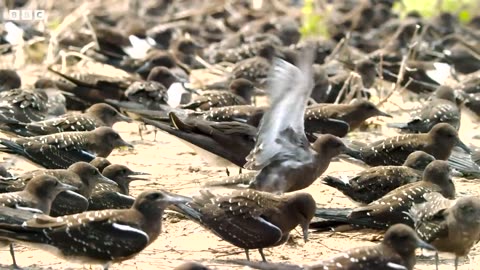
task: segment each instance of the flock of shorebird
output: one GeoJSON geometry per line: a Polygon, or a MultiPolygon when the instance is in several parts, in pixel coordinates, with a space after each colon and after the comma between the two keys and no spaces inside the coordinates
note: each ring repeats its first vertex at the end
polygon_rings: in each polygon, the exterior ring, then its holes
{"type": "MultiPolygon", "coordinates": [[[[101,264],[104,268],[132,258],[161,236],[162,216],[167,208],[201,225],[225,241],[245,250],[247,261],[232,262],[258,269],[344,269],[355,270],[414,269],[417,248],[435,250],[438,269],[438,252],[454,253],[456,269],[459,257],[466,256],[480,238],[480,196],[457,196],[454,177],[477,178],[480,174],[480,152],[461,141],[458,134],[462,111],[479,114],[478,50],[480,31],[479,17],[462,26],[449,12],[429,20],[413,12],[401,20],[392,9],[393,1],[381,0],[353,1],[332,1],[329,5],[330,19],[326,23],[331,39],[315,38],[300,40],[300,10],[294,1],[273,1],[254,8],[251,1],[237,0],[217,5],[206,5],[201,1],[163,1],[144,8],[145,18],[131,13],[115,16],[100,8],[89,15],[89,26],[58,37],[60,47],[75,51],[72,55],[82,58],[72,66],[48,66],[52,77],[38,78],[33,87],[27,87],[14,69],[0,69],[0,131],[12,137],[0,139],[0,151],[24,158],[42,168],[15,176],[0,166],[0,244],[10,247],[14,267],[18,267],[14,254],[14,244],[18,242],[46,248],[65,258],[91,264],[101,264]],[[136,121],[179,138],[205,158],[210,165],[227,168],[227,177],[206,182],[197,196],[188,197],[162,190],[144,191],[135,198],[129,195],[129,182],[149,177],[124,165],[112,164],[106,159],[115,148],[133,148],[111,126],[120,121],[136,121]],[[310,231],[373,229],[386,232],[380,244],[350,250],[316,264],[301,266],[267,262],[262,249],[283,245],[298,225],[306,242],[310,231]],[[406,123],[391,122],[386,125],[403,134],[368,143],[344,139],[351,131],[370,128],[364,122],[371,117],[393,117],[380,109],[394,91],[409,92],[405,95],[423,103],[406,123]],[[301,191],[317,181],[334,188],[360,205],[353,208],[319,208],[311,194],[301,191]],[[324,174],[330,163],[339,159],[363,163],[367,168],[348,180],[324,174]],[[213,73],[222,73],[220,80],[198,87],[192,82],[194,70],[203,68],[213,73]],[[377,104],[368,100],[379,96],[379,80],[394,82],[391,92],[377,104]],[[259,251],[264,262],[250,262],[249,253],[252,248],[259,251]],[[257,97],[268,96],[268,104],[257,107],[257,97]],[[217,187],[235,189],[229,194],[214,192],[217,187]],[[231,166],[240,167],[240,174],[229,176],[231,166]],[[145,52],[140,58],[132,56],[143,48],[145,52]],[[458,82],[448,83],[444,77],[450,76],[458,82]],[[94,46],[89,45],[90,35],[94,32],[94,46]],[[104,68],[93,72],[93,65],[104,68]]],[[[29,26],[8,21],[1,41],[7,44],[5,54],[19,49],[11,39],[11,31],[21,31],[27,39],[37,34],[29,26]]],[[[174,269],[209,269],[197,263],[186,263],[174,269]]]]}

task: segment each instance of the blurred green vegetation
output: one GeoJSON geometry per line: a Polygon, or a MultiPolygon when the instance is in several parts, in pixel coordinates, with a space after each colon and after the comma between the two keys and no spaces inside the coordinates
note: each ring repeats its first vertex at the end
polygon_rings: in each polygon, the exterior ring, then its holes
{"type": "MultiPolygon", "coordinates": [[[[480,0],[402,0],[395,3],[394,10],[400,13],[404,16],[411,11],[418,11],[424,18],[429,18],[437,14],[442,11],[446,11],[451,12],[457,15],[460,22],[465,23],[469,22],[475,15],[478,15],[480,6],[479,2],[480,0]]],[[[320,13],[315,9],[315,0],[304,0],[304,4],[302,8],[302,25],[300,29],[303,38],[314,36],[321,36],[328,37],[326,22],[328,11],[320,13]]]]}
{"type": "Polygon", "coordinates": [[[300,29],[301,35],[302,33],[302,38],[313,36],[328,36],[328,33],[326,25],[326,18],[320,14],[315,10],[315,0],[304,0],[304,5],[302,9],[302,26],[300,29]]]}
{"type": "Polygon", "coordinates": [[[475,10],[478,8],[478,0],[411,0],[403,0],[401,1],[397,1],[394,7],[395,10],[400,12],[403,15],[411,11],[418,11],[424,18],[429,18],[437,14],[442,11],[447,11],[458,15],[459,22],[465,23],[469,22],[475,14],[472,12],[479,12],[475,10]]]}

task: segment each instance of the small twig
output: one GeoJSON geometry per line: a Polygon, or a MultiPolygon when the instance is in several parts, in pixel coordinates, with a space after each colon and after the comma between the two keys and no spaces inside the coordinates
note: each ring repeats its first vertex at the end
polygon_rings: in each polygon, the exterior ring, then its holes
{"type": "Polygon", "coordinates": [[[351,80],[349,89],[346,97],[344,103],[350,103],[350,102],[354,97],[356,94],[358,98],[358,96],[363,89],[363,84],[361,75],[355,72],[352,72],[352,80],[351,80]]]}
{"type": "Polygon", "coordinates": [[[88,14],[83,14],[83,17],[85,22],[87,26],[91,32],[92,37],[95,44],[95,49],[99,50],[100,48],[100,47],[96,33],[94,28],[92,24],[91,23],[90,19],[88,18],[88,14]]]}
{"type": "Polygon", "coordinates": [[[350,82],[353,76],[353,72],[351,72],[345,81],[340,91],[339,92],[335,101],[334,104],[338,104],[340,101],[341,97],[346,90],[350,85],[350,82]]]}
{"type": "Polygon", "coordinates": [[[330,61],[339,53],[340,49],[342,49],[347,40],[347,37],[343,37],[338,43],[333,50],[332,53],[325,58],[325,63],[328,63],[330,61]]]}
{"type": "MultiPolygon", "coordinates": [[[[195,60],[199,62],[201,64],[206,68],[212,71],[214,71],[221,72],[217,75],[224,75],[229,72],[228,71],[222,68],[217,67],[210,64],[205,60],[199,56],[197,54],[195,57],[195,60]]],[[[216,72],[215,74],[217,74],[216,72]]]]}
{"type": "MultiPolygon", "coordinates": [[[[387,95],[387,96],[380,101],[376,104],[377,107],[382,106],[393,94],[393,93],[402,89],[401,84],[402,83],[404,79],[408,61],[413,55],[414,48],[419,44],[418,39],[417,41],[418,34],[420,27],[421,26],[417,25],[414,33],[411,40],[411,44],[409,46],[407,53],[402,59],[397,77],[397,81],[396,82],[393,86],[391,90],[387,95]]],[[[413,81],[411,77],[403,88],[403,89],[407,88],[409,84],[413,81]]]]}

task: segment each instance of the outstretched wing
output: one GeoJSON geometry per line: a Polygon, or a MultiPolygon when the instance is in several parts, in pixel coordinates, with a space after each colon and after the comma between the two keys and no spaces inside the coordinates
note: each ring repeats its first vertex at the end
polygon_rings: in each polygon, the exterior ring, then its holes
{"type": "Polygon", "coordinates": [[[312,57],[308,53],[304,55],[298,67],[280,59],[275,59],[272,71],[269,80],[268,93],[271,105],[269,110],[267,110],[261,121],[257,137],[257,142],[255,147],[247,158],[246,168],[253,169],[260,169],[268,165],[274,156],[280,155],[289,155],[289,148],[302,146],[306,148],[309,146],[304,130],[304,114],[309,96],[310,96],[313,86],[312,63],[312,57]]]}

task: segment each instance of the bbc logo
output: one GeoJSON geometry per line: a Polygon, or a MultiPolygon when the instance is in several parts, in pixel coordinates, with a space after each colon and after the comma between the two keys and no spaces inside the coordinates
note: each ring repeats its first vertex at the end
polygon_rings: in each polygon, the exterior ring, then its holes
{"type": "Polygon", "coordinates": [[[36,20],[44,20],[45,16],[45,10],[9,10],[8,13],[9,17],[8,19],[16,21],[23,20],[27,21],[36,20]]]}

